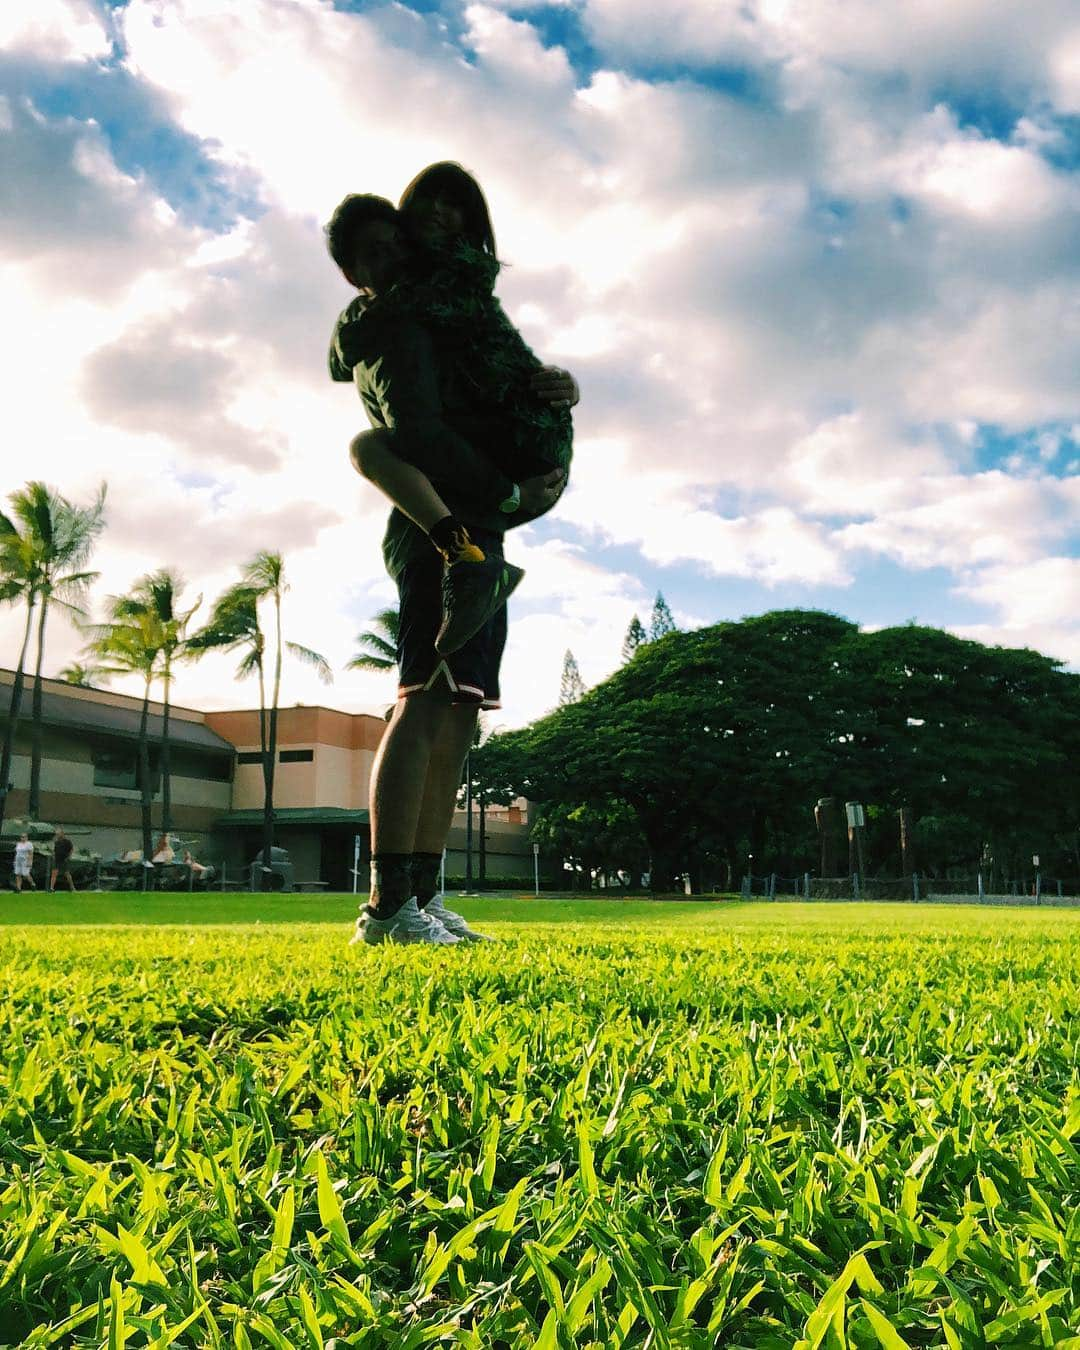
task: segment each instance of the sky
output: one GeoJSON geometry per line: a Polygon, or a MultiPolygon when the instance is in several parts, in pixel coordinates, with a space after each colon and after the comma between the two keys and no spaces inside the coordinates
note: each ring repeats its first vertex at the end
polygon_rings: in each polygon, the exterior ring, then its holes
{"type": "MultiPolygon", "coordinates": [[[[0,9],[0,301],[6,435],[0,498],[34,477],[85,503],[108,481],[108,526],[94,557],[96,608],[150,570],[172,566],[208,605],[257,548],[280,549],[287,564],[286,636],[325,654],[337,673],[330,689],[301,665],[286,668],[282,701],[379,712],[393,699],[394,677],[344,670],[369,619],[397,598],[380,562],[386,503],[350,469],[346,447],[365,422],[355,391],[326,377],[327,339],[351,292],[326,255],[321,226],[348,191],[394,198],[425,163],[454,158],[476,174],[487,195],[503,260],[499,297],[538,355],[573,372],[581,388],[571,486],[552,514],[507,536],[507,556],[527,570],[513,601],[498,726],[519,726],[555,707],[567,648],[591,687],[615,670],[632,615],[647,622],[658,590],[684,629],[792,606],[832,610],[870,628],[916,621],[993,644],[1033,647],[1080,669],[1080,11],[1071,0],[599,0],[378,3],[283,0],[8,0],[0,9]]],[[[256,689],[235,684],[230,661],[214,656],[180,673],[173,697],[189,707],[252,706],[256,689]]],[[[61,616],[50,630],[46,674],[79,658],[81,634],[61,616]]],[[[20,615],[0,613],[0,664],[15,664],[20,615]]]]}

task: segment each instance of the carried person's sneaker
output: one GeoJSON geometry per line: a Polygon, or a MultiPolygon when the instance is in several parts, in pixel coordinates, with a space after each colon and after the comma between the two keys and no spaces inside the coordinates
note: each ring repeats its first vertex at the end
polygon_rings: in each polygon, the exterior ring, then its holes
{"type": "Polygon", "coordinates": [[[378,920],[366,909],[360,914],[349,945],[359,944],[376,945],[387,942],[398,944],[426,943],[436,945],[454,945],[462,939],[451,933],[433,916],[419,910],[416,898],[412,897],[388,920],[378,920]]]}
{"type": "Polygon", "coordinates": [[[486,556],[481,548],[472,541],[465,527],[458,525],[450,532],[446,544],[438,549],[447,565],[451,565],[462,562],[473,563],[483,562],[486,556]]]}
{"type": "Polygon", "coordinates": [[[460,649],[505,603],[524,576],[524,571],[495,555],[476,562],[463,560],[444,566],[442,582],[442,623],[435,642],[435,651],[445,657],[460,649]]]}
{"type": "Polygon", "coordinates": [[[462,941],[471,942],[496,942],[495,938],[478,932],[471,928],[464,916],[446,907],[441,895],[435,895],[420,912],[436,919],[444,929],[462,941]]]}

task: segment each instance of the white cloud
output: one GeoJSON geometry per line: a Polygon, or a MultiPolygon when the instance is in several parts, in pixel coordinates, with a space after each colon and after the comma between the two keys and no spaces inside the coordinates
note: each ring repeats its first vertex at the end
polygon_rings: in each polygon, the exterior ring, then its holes
{"type": "Polygon", "coordinates": [[[959,569],[998,564],[1029,564],[1067,540],[1080,523],[1080,481],[1049,478],[1016,478],[997,470],[966,476],[925,477],[918,482],[917,504],[881,511],[874,519],[844,527],[836,537],[846,548],[881,553],[913,569],[942,566],[959,569]]]}
{"type": "MultiPolygon", "coordinates": [[[[139,572],[173,561],[210,599],[259,545],[288,549],[292,634],[343,666],[366,615],[393,599],[378,552],[386,506],[348,469],[344,447],[362,421],[354,392],[325,379],[325,343],[347,289],[326,257],[318,227],[345,191],[374,190],[394,198],[422,164],[450,156],[473,167],[488,193],[506,269],[499,292],[538,352],[572,366],[583,387],[573,485],[554,516],[581,538],[638,550],[645,564],[772,584],[849,585],[869,552],[911,568],[952,567],[972,602],[1001,594],[1002,625],[1063,634],[1072,592],[1048,569],[1037,605],[992,569],[1026,570],[1063,555],[1078,507],[1074,486],[1045,472],[1068,471],[1076,450],[1044,440],[1009,471],[971,473],[982,421],[1017,430],[1076,421],[1080,280],[1075,236],[1076,179],[1042,158],[1060,134],[1047,106],[1069,107],[1074,81],[1063,6],[1042,2],[1023,9],[977,3],[893,5],[808,2],[681,0],[658,11],[629,0],[589,0],[582,16],[607,65],[579,88],[562,52],[545,50],[518,5],[471,4],[465,13],[468,61],[441,20],[392,5],[349,14],[318,1],[132,0],[116,18],[128,43],[126,66],[225,169],[249,172],[262,200],[261,215],[221,235],[179,221],[146,175],[118,170],[100,123],[45,114],[19,95],[0,105],[0,137],[9,167],[0,187],[0,298],[5,314],[6,415],[22,436],[8,486],[33,472],[78,497],[110,478],[112,524],[99,552],[103,590],[123,590],[139,572]],[[936,89],[980,78],[1028,103],[1010,140],[995,142],[961,126],[936,89]],[[617,68],[619,59],[749,63],[761,74],[765,97],[745,100],[686,80],[656,83],[617,68]]],[[[507,721],[522,721],[554,703],[564,649],[572,648],[590,685],[613,668],[631,614],[651,604],[640,582],[582,546],[519,531],[507,551],[527,568],[506,658],[507,721]]],[[[101,56],[106,37],[94,14],[50,0],[21,20],[14,49],[59,62],[101,56]]],[[[285,699],[380,707],[393,681],[343,674],[329,694],[302,670],[288,672],[285,699]]],[[[227,664],[187,672],[181,698],[220,706],[237,700],[227,664]]],[[[57,623],[51,665],[75,654],[78,639],[57,623]]],[[[0,638],[11,647],[18,621],[4,615],[0,638]]]]}
{"type": "Polygon", "coordinates": [[[101,19],[92,4],[77,0],[12,0],[0,8],[0,49],[21,55],[41,55],[53,61],[70,61],[90,59],[109,55],[110,43],[101,19]]]}

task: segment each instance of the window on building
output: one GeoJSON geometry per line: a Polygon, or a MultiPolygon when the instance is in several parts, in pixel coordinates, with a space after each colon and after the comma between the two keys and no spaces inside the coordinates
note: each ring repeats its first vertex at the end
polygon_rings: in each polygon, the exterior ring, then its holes
{"type": "Polygon", "coordinates": [[[314,757],[313,749],[299,749],[281,750],[279,758],[281,763],[289,763],[312,762],[314,757]]]}
{"type": "Polygon", "coordinates": [[[138,790],[137,758],[135,750],[94,750],[92,759],[93,765],[93,784],[100,787],[138,790]]]}
{"type": "Polygon", "coordinates": [[[232,759],[228,754],[206,753],[182,746],[173,746],[170,751],[171,759],[171,772],[174,777],[214,782],[229,782],[232,775],[232,759]]]}
{"type": "Polygon", "coordinates": [[[255,751],[249,752],[239,752],[237,755],[237,764],[241,766],[246,765],[257,765],[262,763],[263,756],[261,752],[255,751]]]}
{"type": "MultiPolygon", "coordinates": [[[[138,791],[141,787],[137,748],[96,748],[92,749],[93,785],[100,787],[138,791]]],[[[160,771],[157,748],[151,748],[149,752],[150,788],[151,795],[156,795],[160,787],[160,771]]]]}

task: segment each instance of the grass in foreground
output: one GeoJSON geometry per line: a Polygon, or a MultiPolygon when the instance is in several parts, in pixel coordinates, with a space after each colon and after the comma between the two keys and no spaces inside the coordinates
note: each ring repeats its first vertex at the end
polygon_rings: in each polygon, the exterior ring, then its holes
{"type": "MultiPolygon", "coordinates": [[[[2,1344],[563,1347],[1057,1346],[1080,1350],[1080,1031],[1080,914],[1060,912],[833,905],[727,905],[475,900],[461,907],[506,940],[497,947],[442,950],[345,948],[352,896],[332,924],[240,925],[241,897],[215,898],[227,927],[5,927],[0,934],[0,1016],[8,1050],[0,1078],[0,1336],[2,1344]]],[[[118,924],[133,923],[124,898],[96,898],[118,924]]]]}

